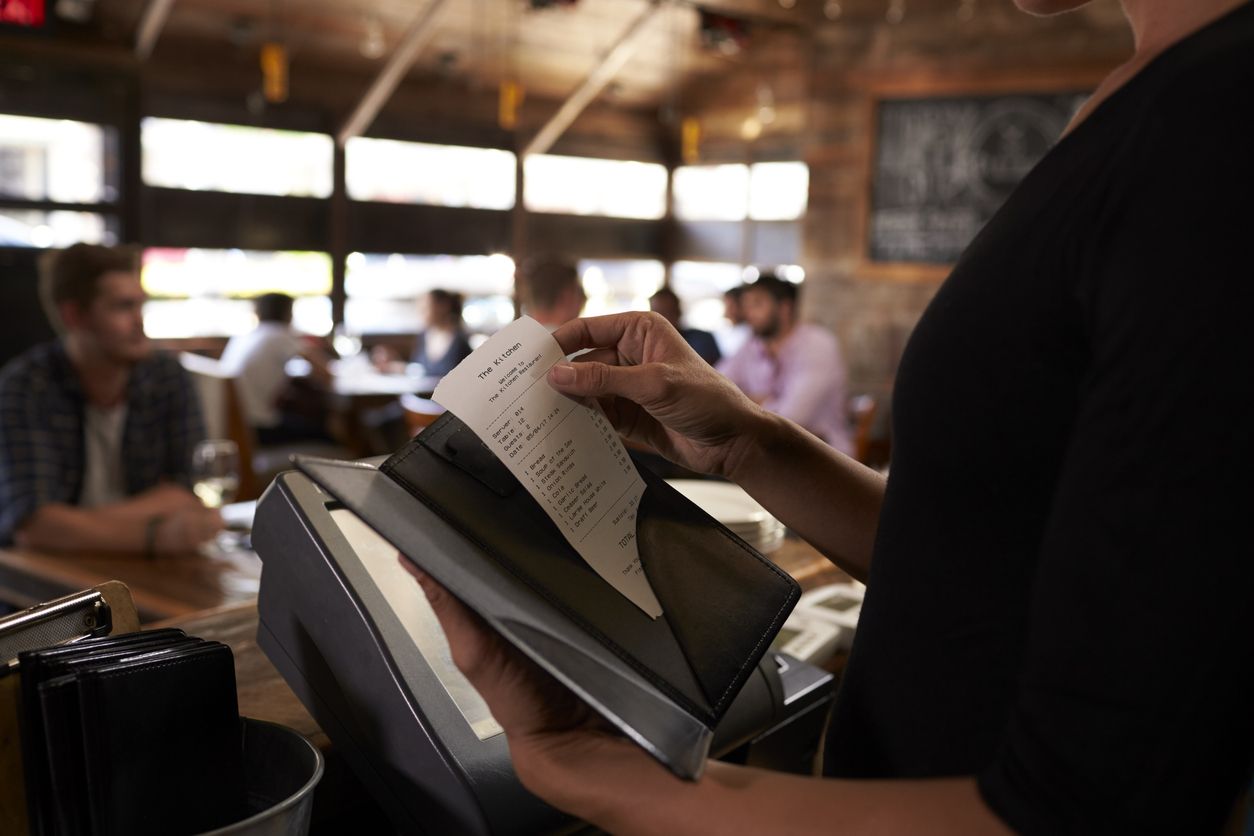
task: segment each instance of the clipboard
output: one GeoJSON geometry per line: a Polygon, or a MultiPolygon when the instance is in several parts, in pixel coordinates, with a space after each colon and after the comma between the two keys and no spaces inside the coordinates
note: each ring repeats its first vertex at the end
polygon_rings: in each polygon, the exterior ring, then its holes
{"type": "Polygon", "coordinates": [[[297,456],[295,466],[468,606],[512,644],[680,778],[695,780],[701,775],[715,728],[757,665],[800,596],[797,582],[645,468],[639,468],[647,486],[638,513],[636,531],[642,565],[665,613],[655,621],[599,577],[573,549],[537,503],[472,431],[448,412],[380,465],[297,456]]]}

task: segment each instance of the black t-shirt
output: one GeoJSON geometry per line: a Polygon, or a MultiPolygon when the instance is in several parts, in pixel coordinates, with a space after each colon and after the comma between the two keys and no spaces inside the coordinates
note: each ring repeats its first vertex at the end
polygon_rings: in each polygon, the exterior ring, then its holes
{"type": "Polygon", "coordinates": [[[983,799],[1014,829],[1028,833],[1198,833],[1216,830],[1254,765],[1254,167],[1254,4],[1247,4],[1164,53],[1055,146],[972,243],[923,316],[905,352],[895,388],[893,459],[861,622],[827,742],[827,773],[851,778],[977,775],[983,799]]]}

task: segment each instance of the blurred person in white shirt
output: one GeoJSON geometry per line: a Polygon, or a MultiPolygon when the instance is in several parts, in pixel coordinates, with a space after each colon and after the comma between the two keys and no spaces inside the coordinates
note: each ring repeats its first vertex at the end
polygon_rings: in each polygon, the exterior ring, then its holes
{"type": "Polygon", "coordinates": [[[231,338],[220,359],[221,371],[234,378],[246,419],[256,432],[258,441],[263,446],[310,440],[327,441],[332,440],[326,429],[326,411],[322,393],[331,380],[326,354],[306,342],[292,326],[293,297],[280,293],[266,293],[253,300],[259,325],[252,331],[231,338]],[[287,374],[287,363],[295,357],[302,357],[311,364],[307,381],[299,384],[287,374]]]}

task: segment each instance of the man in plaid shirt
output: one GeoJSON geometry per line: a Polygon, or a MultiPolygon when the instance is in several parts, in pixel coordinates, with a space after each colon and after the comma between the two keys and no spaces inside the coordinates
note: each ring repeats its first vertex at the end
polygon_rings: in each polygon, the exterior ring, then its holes
{"type": "Polygon", "coordinates": [[[204,435],[199,405],[190,380],[173,357],[155,352],[143,330],[143,293],[134,254],[123,250],[80,244],[50,255],[41,266],[40,289],[47,313],[62,335],[58,340],[32,348],[0,369],[0,543],[49,550],[123,551],[155,555],[189,550],[210,538],[222,526],[218,512],[205,508],[189,489],[192,448],[204,435]]]}

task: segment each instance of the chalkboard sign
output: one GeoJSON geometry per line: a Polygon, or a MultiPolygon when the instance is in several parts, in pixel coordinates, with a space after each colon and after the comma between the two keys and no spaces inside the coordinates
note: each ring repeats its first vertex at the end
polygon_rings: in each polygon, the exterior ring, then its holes
{"type": "Polygon", "coordinates": [[[951,264],[1021,180],[1057,140],[1087,94],[1065,93],[1061,94],[915,99],[891,99],[879,101],[870,213],[868,250],[872,261],[951,264]]]}

